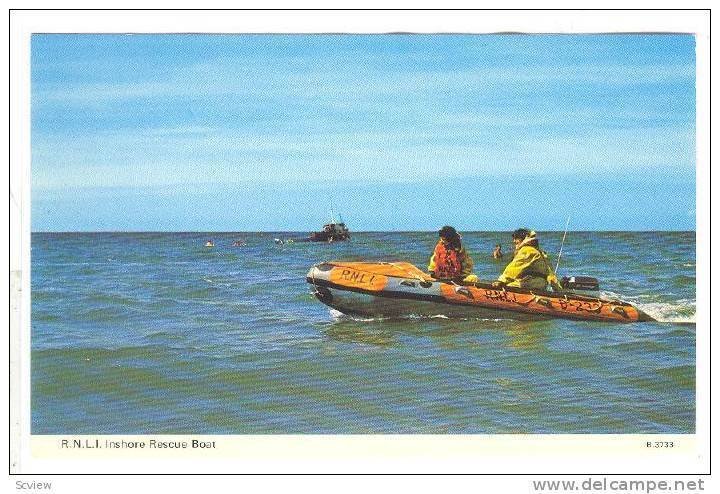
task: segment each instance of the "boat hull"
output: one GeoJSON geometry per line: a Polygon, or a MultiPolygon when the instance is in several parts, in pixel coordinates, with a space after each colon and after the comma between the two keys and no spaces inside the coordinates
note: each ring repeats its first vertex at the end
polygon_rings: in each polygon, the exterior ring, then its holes
{"type": "Polygon", "coordinates": [[[307,276],[307,282],[313,286],[315,296],[323,303],[345,314],[369,317],[435,316],[462,317],[501,319],[505,318],[521,320],[560,318],[615,322],[637,322],[653,320],[649,316],[630,304],[619,300],[607,300],[568,292],[558,293],[494,287],[487,283],[459,284],[448,281],[434,280],[410,264],[404,263],[350,263],[330,262],[313,266],[307,276]]]}
{"type": "Polygon", "coordinates": [[[440,302],[435,302],[373,295],[326,287],[319,286],[313,293],[320,301],[343,314],[362,317],[427,317],[442,316],[450,318],[508,319],[523,320],[532,320],[546,317],[530,314],[516,313],[510,314],[506,311],[482,307],[477,307],[465,305],[456,305],[440,302]]]}

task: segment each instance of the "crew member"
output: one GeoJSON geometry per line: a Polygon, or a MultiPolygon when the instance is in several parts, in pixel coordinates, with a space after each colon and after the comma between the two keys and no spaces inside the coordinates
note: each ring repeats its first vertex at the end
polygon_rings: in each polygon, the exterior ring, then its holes
{"type": "Polygon", "coordinates": [[[502,286],[515,287],[533,290],[547,290],[548,283],[556,291],[562,289],[554,272],[549,263],[547,254],[540,249],[537,234],[533,231],[521,228],[511,234],[515,249],[513,260],[508,264],[504,271],[493,285],[497,287],[502,286]]]}
{"type": "Polygon", "coordinates": [[[502,259],[503,255],[500,244],[497,244],[494,249],[492,255],[495,260],[502,259]]]}
{"type": "Polygon", "coordinates": [[[457,281],[475,282],[479,279],[472,273],[473,269],[473,261],[462,245],[461,241],[461,237],[453,227],[449,226],[445,226],[438,232],[439,238],[429,263],[428,270],[433,278],[440,279],[450,279],[457,281]]]}

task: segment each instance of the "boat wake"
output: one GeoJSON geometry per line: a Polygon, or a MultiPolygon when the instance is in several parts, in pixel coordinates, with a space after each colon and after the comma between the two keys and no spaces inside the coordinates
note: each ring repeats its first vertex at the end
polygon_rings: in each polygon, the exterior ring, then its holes
{"type": "Polygon", "coordinates": [[[472,317],[453,317],[443,314],[428,315],[410,314],[388,317],[390,316],[365,317],[343,313],[335,309],[329,310],[331,316],[334,321],[353,321],[366,322],[389,321],[418,320],[429,320],[438,319],[445,320],[468,321],[496,322],[509,321],[515,320],[510,318],[494,318],[472,317]]]}
{"type": "Polygon", "coordinates": [[[671,303],[664,303],[660,302],[650,303],[638,303],[637,306],[646,313],[655,319],[659,322],[673,323],[692,324],[696,323],[696,306],[695,301],[687,300],[681,300],[671,303]]]}
{"type": "MultiPolygon", "coordinates": [[[[632,297],[624,297],[658,322],[665,323],[692,324],[696,323],[696,301],[689,299],[681,299],[674,301],[662,301],[652,300],[653,296],[647,295],[632,297]]],[[[607,298],[619,298],[619,295],[612,292],[603,292],[602,295],[607,298]]]]}
{"type": "Polygon", "coordinates": [[[389,318],[381,317],[364,317],[349,315],[335,309],[329,309],[329,313],[334,321],[338,321],[351,320],[368,322],[377,321],[387,320],[389,318]]]}

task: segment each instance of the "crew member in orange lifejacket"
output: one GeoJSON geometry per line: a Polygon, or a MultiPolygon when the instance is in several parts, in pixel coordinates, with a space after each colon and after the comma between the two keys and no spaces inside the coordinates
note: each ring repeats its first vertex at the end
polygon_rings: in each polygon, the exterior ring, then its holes
{"type": "Polygon", "coordinates": [[[429,263],[428,270],[432,277],[439,279],[451,279],[457,281],[477,282],[477,277],[472,273],[473,269],[473,261],[462,245],[460,236],[454,228],[450,226],[445,226],[438,232],[439,238],[429,263]]]}

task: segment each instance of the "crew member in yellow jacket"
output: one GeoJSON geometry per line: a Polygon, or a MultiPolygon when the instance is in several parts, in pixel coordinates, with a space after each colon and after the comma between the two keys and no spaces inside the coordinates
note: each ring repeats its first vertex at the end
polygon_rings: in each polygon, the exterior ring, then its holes
{"type": "Polygon", "coordinates": [[[452,226],[445,226],[438,232],[439,238],[429,263],[428,270],[433,278],[440,279],[451,279],[456,281],[477,282],[478,280],[477,276],[472,274],[473,268],[473,260],[462,245],[459,233],[452,226]]]}
{"type": "Polygon", "coordinates": [[[548,283],[556,291],[562,289],[554,272],[549,263],[547,254],[540,250],[536,232],[525,229],[517,229],[512,235],[515,251],[514,258],[507,266],[496,282],[492,284],[496,286],[504,286],[535,290],[546,290],[548,283]]]}

